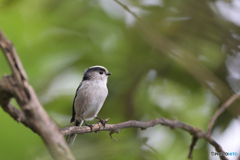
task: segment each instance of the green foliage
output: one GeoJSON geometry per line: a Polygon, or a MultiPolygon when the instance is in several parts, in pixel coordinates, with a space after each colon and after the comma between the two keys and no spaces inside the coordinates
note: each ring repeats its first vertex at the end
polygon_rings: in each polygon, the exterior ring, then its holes
{"type": "MultiPolygon", "coordinates": [[[[234,38],[231,34],[240,35],[238,27],[234,24],[220,17],[217,13],[214,1],[182,1],[162,0],[160,5],[146,5],[141,1],[126,1],[128,6],[142,19],[160,34],[166,38],[180,49],[174,54],[170,53],[175,49],[169,45],[163,46],[161,51],[154,49],[137,21],[128,22],[133,17],[113,1],[75,1],[52,0],[32,1],[28,0],[22,1],[5,1],[0,1],[0,28],[14,44],[21,59],[30,81],[46,110],[54,121],[62,128],[71,125],[69,121],[71,117],[72,103],[76,89],[86,68],[95,65],[104,65],[112,74],[108,81],[109,95],[98,117],[110,118],[109,123],[117,123],[133,119],[142,121],[146,121],[163,116],[170,119],[176,118],[183,122],[205,130],[211,117],[221,102],[226,101],[219,94],[222,88],[227,88],[226,93],[233,93],[225,79],[227,75],[226,58],[238,51],[239,39],[234,38]],[[210,84],[223,84],[224,86],[214,88],[207,84],[209,75],[215,75],[210,84]],[[184,56],[189,57],[192,61],[187,61],[184,56]],[[205,72],[199,72],[203,67],[205,72]],[[198,66],[196,62],[203,64],[198,66]]],[[[107,132],[78,135],[72,150],[77,159],[120,160],[125,159],[133,160],[138,159],[146,160],[159,159],[186,159],[191,141],[191,136],[186,132],[179,130],[173,130],[159,126],[142,131],[135,129],[126,129],[112,136],[118,139],[118,143],[111,139],[107,132]]],[[[16,122],[4,112],[0,111],[1,134],[0,139],[0,159],[16,160],[29,160],[36,159],[47,160],[51,159],[40,137],[22,125],[16,122]]],[[[208,158],[207,143],[200,139],[193,154],[195,160],[208,158]]],[[[5,59],[1,52],[0,57],[0,75],[11,73],[5,59]]],[[[226,118],[231,119],[232,114],[228,114],[226,118]]]]}

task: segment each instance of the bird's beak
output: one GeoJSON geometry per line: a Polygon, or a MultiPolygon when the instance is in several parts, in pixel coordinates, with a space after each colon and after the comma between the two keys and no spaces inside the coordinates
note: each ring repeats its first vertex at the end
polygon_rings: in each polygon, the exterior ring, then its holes
{"type": "Polygon", "coordinates": [[[105,74],[108,75],[108,76],[112,74],[109,72],[105,74]]]}

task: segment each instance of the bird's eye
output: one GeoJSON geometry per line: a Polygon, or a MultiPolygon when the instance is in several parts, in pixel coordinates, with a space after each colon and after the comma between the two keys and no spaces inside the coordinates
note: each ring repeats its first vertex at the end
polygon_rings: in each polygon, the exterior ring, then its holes
{"type": "Polygon", "coordinates": [[[103,71],[100,71],[99,74],[103,74],[103,71]]]}

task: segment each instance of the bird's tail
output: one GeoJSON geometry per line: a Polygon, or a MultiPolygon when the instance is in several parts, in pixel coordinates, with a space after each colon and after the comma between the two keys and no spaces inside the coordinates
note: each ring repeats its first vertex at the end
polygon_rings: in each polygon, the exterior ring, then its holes
{"type": "MultiPolygon", "coordinates": [[[[66,139],[67,142],[70,147],[72,146],[74,142],[77,135],[78,134],[70,134],[72,135],[68,135],[66,139]]],[[[82,126],[83,122],[84,121],[79,122],[76,120],[75,119],[73,126],[82,126]]]]}

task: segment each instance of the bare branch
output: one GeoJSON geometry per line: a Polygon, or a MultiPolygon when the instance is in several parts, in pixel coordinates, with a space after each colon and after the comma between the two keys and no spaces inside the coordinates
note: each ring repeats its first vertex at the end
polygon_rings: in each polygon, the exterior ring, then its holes
{"type": "Polygon", "coordinates": [[[112,134],[117,133],[117,134],[120,133],[120,129],[116,129],[118,130],[114,130],[109,132],[109,137],[110,135],[111,139],[115,140],[117,142],[119,141],[117,139],[112,137],[112,134]]]}
{"type": "Polygon", "coordinates": [[[39,135],[47,146],[52,156],[56,160],[73,160],[75,159],[72,154],[61,133],[58,127],[50,118],[41,105],[32,87],[29,85],[27,76],[19,58],[14,47],[10,41],[6,39],[0,29],[0,45],[7,59],[12,70],[12,75],[8,76],[4,76],[0,81],[0,104],[4,110],[12,116],[16,121],[21,122],[39,135]],[[10,104],[10,100],[13,96],[17,101],[22,110],[20,111],[10,104]]]}
{"type": "Polygon", "coordinates": [[[3,110],[8,113],[11,117],[19,123],[23,123],[26,127],[28,127],[32,129],[27,119],[26,118],[25,114],[23,114],[25,113],[19,110],[14,106],[10,103],[7,104],[9,105],[3,106],[2,105],[3,110]]]}
{"type": "Polygon", "coordinates": [[[114,1],[124,8],[124,9],[133,15],[137,20],[143,24],[144,24],[143,20],[139,17],[136,15],[138,14],[136,14],[129,9],[128,6],[122,3],[117,0],[114,0],[114,1]]]}
{"type": "MultiPolygon", "coordinates": [[[[74,126],[61,129],[62,134],[65,136],[71,134],[81,134],[93,132],[107,131],[111,131],[114,132],[117,130],[129,128],[139,128],[143,130],[154,126],[160,124],[164,126],[170,127],[172,129],[178,128],[183,130],[189,133],[193,136],[198,138],[202,138],[209,142],[216,150],[218,152],[224,152],[220,145],[214,140],[205,133],[204,133],[199,129],[175,120],[172,121],[165,118],[160,118],[145,122],[137,121],[133,120],[116,124],[106,124],[104,128],[100,123],[98,123],[93,125],[92,129],[86,126],[80,127],[74,126]]],[[[221,159],[226,160],[227,158],[223,156],[222,155],[221,159]]]]}
{"type": "Polygon", "coordinates": [[[194,136],[192,138],[192,142],[190,146],[190,149],[188,157],[190,159],[192,159],[192,155],[194,147],[196,144],[198,140],[198,137],[194,136]]]}
{"type": "Polygon", "coordinates": [[[230,106],[235,100],[239,98],[240,94],[239,96],[239,92],[238,94],[233,94],[220,108],[216,111],[214,115],[210,121],[207,133],[209,135],[211,134],[213,126],[214,126],[215,122],[220,115],[229,107],[230,107],[230,106]]]}

